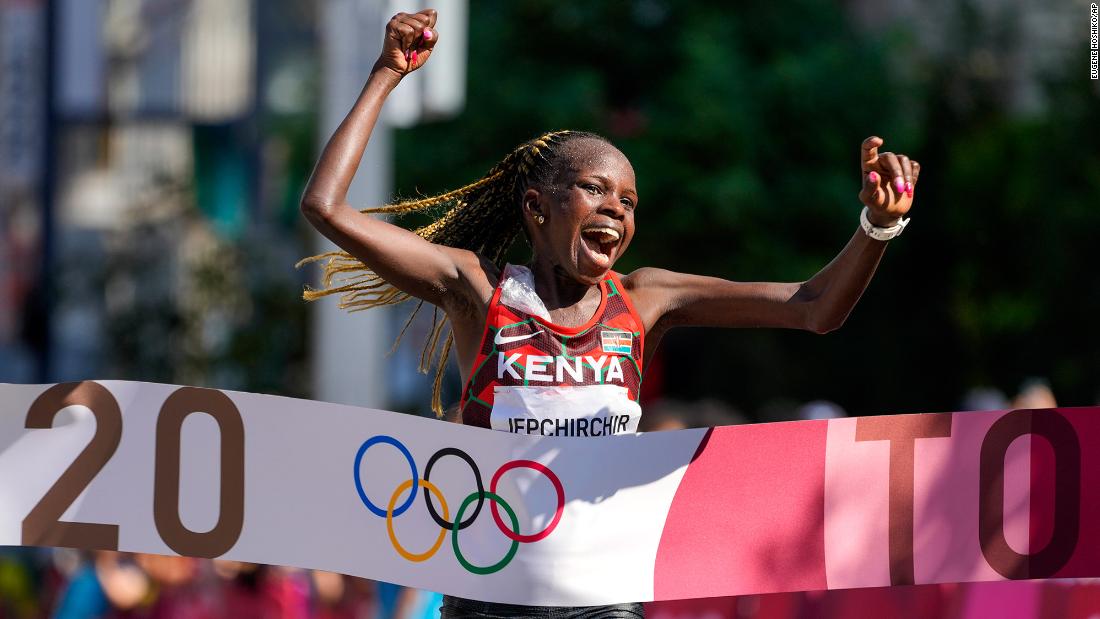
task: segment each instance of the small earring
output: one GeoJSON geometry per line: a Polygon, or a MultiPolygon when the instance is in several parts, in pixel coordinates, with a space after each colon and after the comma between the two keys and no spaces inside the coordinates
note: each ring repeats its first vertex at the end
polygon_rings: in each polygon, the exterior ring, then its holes
{"type": "Polygon", "coordinates": [[[542,224],[544,223],[545,219],[543,215],[538,215],[537,219],[537,223],[541,225],[542,224]]]}

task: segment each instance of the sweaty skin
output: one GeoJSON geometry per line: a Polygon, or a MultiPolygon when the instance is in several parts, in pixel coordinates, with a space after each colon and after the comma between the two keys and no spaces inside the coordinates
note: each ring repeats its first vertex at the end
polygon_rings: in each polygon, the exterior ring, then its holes
{"type": "MultiPolygon", "coordinates": [[[[356,102],[323,151],[301,201],[302,212],[319,231],[394,286],[443,309],[451,320],[462,379],[468,381],[499,272],[489,260],[466,250],[432,244],[409,231],[357,211],[345,201],[348,190],[385,99],[405,75],[422,67],[439,37],[434,9],[412,14],[399,13],[389,21],[382,53],[356,102]],[[419,52],[406,59],[409,49],[419,52]]],[[[554,323],[564,326],[582,325],[594,314],[601,300],[597,284],[625,251],[633,237],[638,201],[634,171],[626,157],[613,146],[594,139],[577,139],[565,145],[569,164],[548,190],[527,189],[520,205],[534,254],[530,264],[536,287],[554,323]],[[603,258],[581,231],[593,227],[611,227],[621,235],[603,258]]],[[[823,334],[842,326],[872,277],[888,242],[872,240],[857,227],[852,237],[835,258],[808,281],[791,283],[741,282],[646,267],[621,278],[645,326],[647,363],[667,329],[680,326],[797,328],[823,334]]],[[[869,136],[861,146],[861,200],[870,210],[869,218],[874,225],[889,226],[910,210],[920,166],[903,155],[877,152],[884,140],[869,136]]]]}

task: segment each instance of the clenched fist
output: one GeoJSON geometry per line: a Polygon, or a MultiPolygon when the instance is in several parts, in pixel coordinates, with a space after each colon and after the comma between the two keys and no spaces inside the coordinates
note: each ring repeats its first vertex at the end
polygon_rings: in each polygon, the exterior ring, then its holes
{"type": "Polygon", "coordinates": [[[379,66],[392,70],[401,77],[423,66],[430,56],[439,36],[435,28],[437,14],[434,9],[425,9],[414,14],[402,13],[395,14],[387,23],[382,51],[378,61],[379,66]]]}
{"type": "Polygon", "coordinates": [[[861,162],[862,188],[859,194],[860,199],[869,209],[868,220],[877,227],[891,227],[909,211],[913,203],[914,190],[920,171],[920,163],[909,159],[906,155],[889,152],[878,152],[878,148],[884,144],[884,139],[873,135],[863,141],[861,149],[861,162]]]}

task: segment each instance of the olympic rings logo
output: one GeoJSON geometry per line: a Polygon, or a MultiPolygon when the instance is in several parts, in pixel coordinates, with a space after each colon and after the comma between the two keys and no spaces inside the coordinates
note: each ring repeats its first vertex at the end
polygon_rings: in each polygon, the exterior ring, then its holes
{"type": "Polygon", "coordinates": [[[392,546],[402,557],[411,562],[422,562],[431,558],[442,546],[448,530],[452,532],[452,545],[454,554],[459,564],[471,573],[485,575],[500,571],[514,558],[520,543],[533,543],[546,538],[559,524],[565,504],[564,488],[556,474],[543,464],[530,460],[516,460],[503,464],[492,476],[488,492],[484,487],[480,470],[471,456],[461,449],[449,447],[438,450],[429,459],[421,478],[413,457],[405,445],[395,438],[385,435],[376,435],[361,444],[354,461],[354,481],[359,497],[368,510],[375,515],[386,519],[387,531],[392,546]],[[557,498],[556,511],[550,523],[540,532],[525,535],[520,533],[519,521],[514,511],[496,491],[499,480],[507,472],[518,468],[528,468],[539,472],[549,479],[555,490],[557,498]],[[396,448],[404,457],[409,465],[411,477],[397,485],[385,509],[372,503],[365,493],[360,476],[360,469],[363,457],[370,448],[380,444],[386,444],[396,448]],[[490,502],[492,517],[499,529],[512,543],[504,558],[489,566],[474,565],[463,555],[459,545],[459,531],[468,527],[477,519],[487,498],[490,502]],[[424,552],[412,553],[397,540],[392,519],[403,514],[413,503],[421,486],[428,513],[441,529],[433,544],[424,552]],[[447,455],[461,459],[471,468],[477,489],[462,500],[452,522],[448,504],[440,489],[429,481],[431,472],[436,463],[447,455]],[[498,504],[507,513],[512,527],[506,526],[498,510],[498,504]],[[443,513],[439,514],[432,500],[433,494],[443,513]],[[409,490],[407,498],[398,506],[398,501],[409,490]],[[463,519],[464,514],[476,502],[468,517],[463,519]]]}

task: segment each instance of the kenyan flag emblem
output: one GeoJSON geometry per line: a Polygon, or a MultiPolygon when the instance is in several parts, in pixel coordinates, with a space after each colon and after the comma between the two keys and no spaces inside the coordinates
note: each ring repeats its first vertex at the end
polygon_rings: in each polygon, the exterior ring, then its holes
{"type": "Polygon", "coordinates": [[[601,335],[602,350],[606,353],[630,355],[632,351],[632,333],[626,331],[610,330],[602,330],[601,335]]]}

